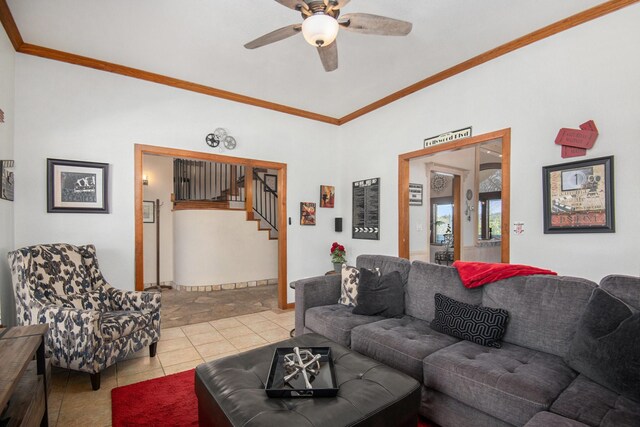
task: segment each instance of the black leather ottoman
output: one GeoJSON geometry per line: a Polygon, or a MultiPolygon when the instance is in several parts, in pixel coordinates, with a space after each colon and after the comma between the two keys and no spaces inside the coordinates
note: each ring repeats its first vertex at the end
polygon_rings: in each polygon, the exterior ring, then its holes
{"type": "Polygon", "coordinates": [[[198,400],[199,425],[220,427],[233,426],[255,427],[260,426],[290,427],[321,426],[335,427],[344,426],[399,426],[416,427],[420,398],[420,385],[415,379],[331,341],[319,334],[306,334],[276,344],[199,365],[196,369],[195,387],[198,400]],[[268,398],[264,389],[275,347],[309,346],[331,346],[339,392],[336,397],[322,398],[268,398]]]}

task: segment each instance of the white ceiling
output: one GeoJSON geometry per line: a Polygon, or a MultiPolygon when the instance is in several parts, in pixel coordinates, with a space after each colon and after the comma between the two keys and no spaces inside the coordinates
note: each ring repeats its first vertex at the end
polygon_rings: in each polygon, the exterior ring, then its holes
{"type": "Polygon", "coordinates": [[[334,117],[341,117],[396,91],[495,47],[603,2],[599,0],[401,0],[353,0],[342,10],[342,14],[358,12],[377,14],[413,22],[413,31],[406,37],[385,37],[364,35],[341,31],[337,39],[339,50],[339,69],[328,74],[324,71],[315,48],[307,44],[300,35],[254,50],[244,49],[243,44],[272,30],[301,21],[300,14],[271,0],[7,0],[25,42],[128,66],[334,117]]]}

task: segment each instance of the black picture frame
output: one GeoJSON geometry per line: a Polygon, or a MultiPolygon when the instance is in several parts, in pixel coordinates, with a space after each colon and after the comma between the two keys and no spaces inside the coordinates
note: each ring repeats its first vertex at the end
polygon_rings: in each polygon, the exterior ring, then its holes
{"type": "Polygon", "coordinates": [[[47,158],[47,213],[109,213],[108,193],[109,171],[109,164],[94,162],[47,158]]]}
{"type": "Polygon", "coordinates": [[[143,200],[143,207],[142,211],[143,223],[155,223],[155,216],[156,206],[155,201],[149,201],[145,200],[144,202],[143,200]]]}
{"type": "Polygon", "coordinates": [[[277,175],[273,174],[264,174],[265,190],[265,191],[273,193],[277,193],[278,182],[277,175]]]}
{"type": "Polygon", "coordinates": [[[573,233],[615,233],[614,171],[614,161],[613,156],[604,157],[547,166],[543,167],[543,192],[544,234],[573,233]]]}
{"type": "Polygon", "coordinates": [[[2,199],[10,201],[14,201],[14,183],[15,175],[13,171],[14,164],[14,160],[0,160],[0,199],[2,199]]]}

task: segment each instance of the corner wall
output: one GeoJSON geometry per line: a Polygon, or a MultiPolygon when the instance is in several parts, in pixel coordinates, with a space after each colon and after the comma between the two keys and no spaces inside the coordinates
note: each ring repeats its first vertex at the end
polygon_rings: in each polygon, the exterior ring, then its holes
{"type": "MultiPolygon", "coordinates": [[[[0,160],[13,160],[14,122],[15,111],[14,104],[15,66],[15,51],[3,28],[0,25],[0,108],[4,113],[4,123],[0,123],[0,160]]],[[[13,293],[9,268],[6,253],[14,249],[14,203],[0,198],[0,323],[6,326],[15,325],[14,315],[15,311],[13,293]]]]}
{"type": "MultiPolygon", "coordinates": [[[[397,158],[399,154],[420,149],[424,138],[472,125],[474,136],[505,128],[511,128],[511,222],[524,221],[525,233],[519,236],[511,235],[511,262],[535,265],[552,269],[560,274],[585,277],[597,281],[606,275],[614,273],[640,275],[640,259],[637,248],[640,226],[637,216],[640,209],[640,119],[640,56],[633,53],[640,43],[640,5],[636,4],[533,44],[423,90],[358,119],[341,127],[345,158],[360,159],[349,163],[343,187],[349,188],[352,181],[381,176],[381,241],[352,240],[348,242],[354,252],[396,255],[398,250],[398,177],[397,158]],[[560,158],[560,147],[553,144],[558,130],[563,127],[576,127],[592,118],[600,130],[598,141],[585,158],[589,159],[611,155],[615,156],[616,233],[543,235],[542,184],[542,167],[570,161],[560,158]]],[[[342,202],[350,206],[350,194],[340,194],[342,202]]],[[[351,217],[346,213],[345,229],[350,230],[351,217]]]]}

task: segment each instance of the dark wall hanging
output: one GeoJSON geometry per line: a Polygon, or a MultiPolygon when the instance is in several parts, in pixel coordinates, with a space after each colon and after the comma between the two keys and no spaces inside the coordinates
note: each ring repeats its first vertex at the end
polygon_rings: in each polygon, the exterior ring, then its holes
{"type": "Polygon", "coordinates": [[[614,179],[613,156],[593,159],[543,167],[544,221],[544,233],[580,233],[615,232],[614,199],[614,179]]]}
{"type": "Polygon", "coordinates": [[[2,160],[0,163],[0,198],[5,200],[14,201],[14,160],[2,160]]]}
{"type": "Polygon", "coordinates": [[[102,163],[55,159],[47,159],[47,213],[108,213],[108,175],[109,167],[108,163],[102,163]]]}
{"type": "Polygon", "coordinates": [[[379,208],[380,198],[380,178],[374,178],[353,182],[352,189],[352,238],[356,239],[379,240],[380,206],[379,208]]]}

